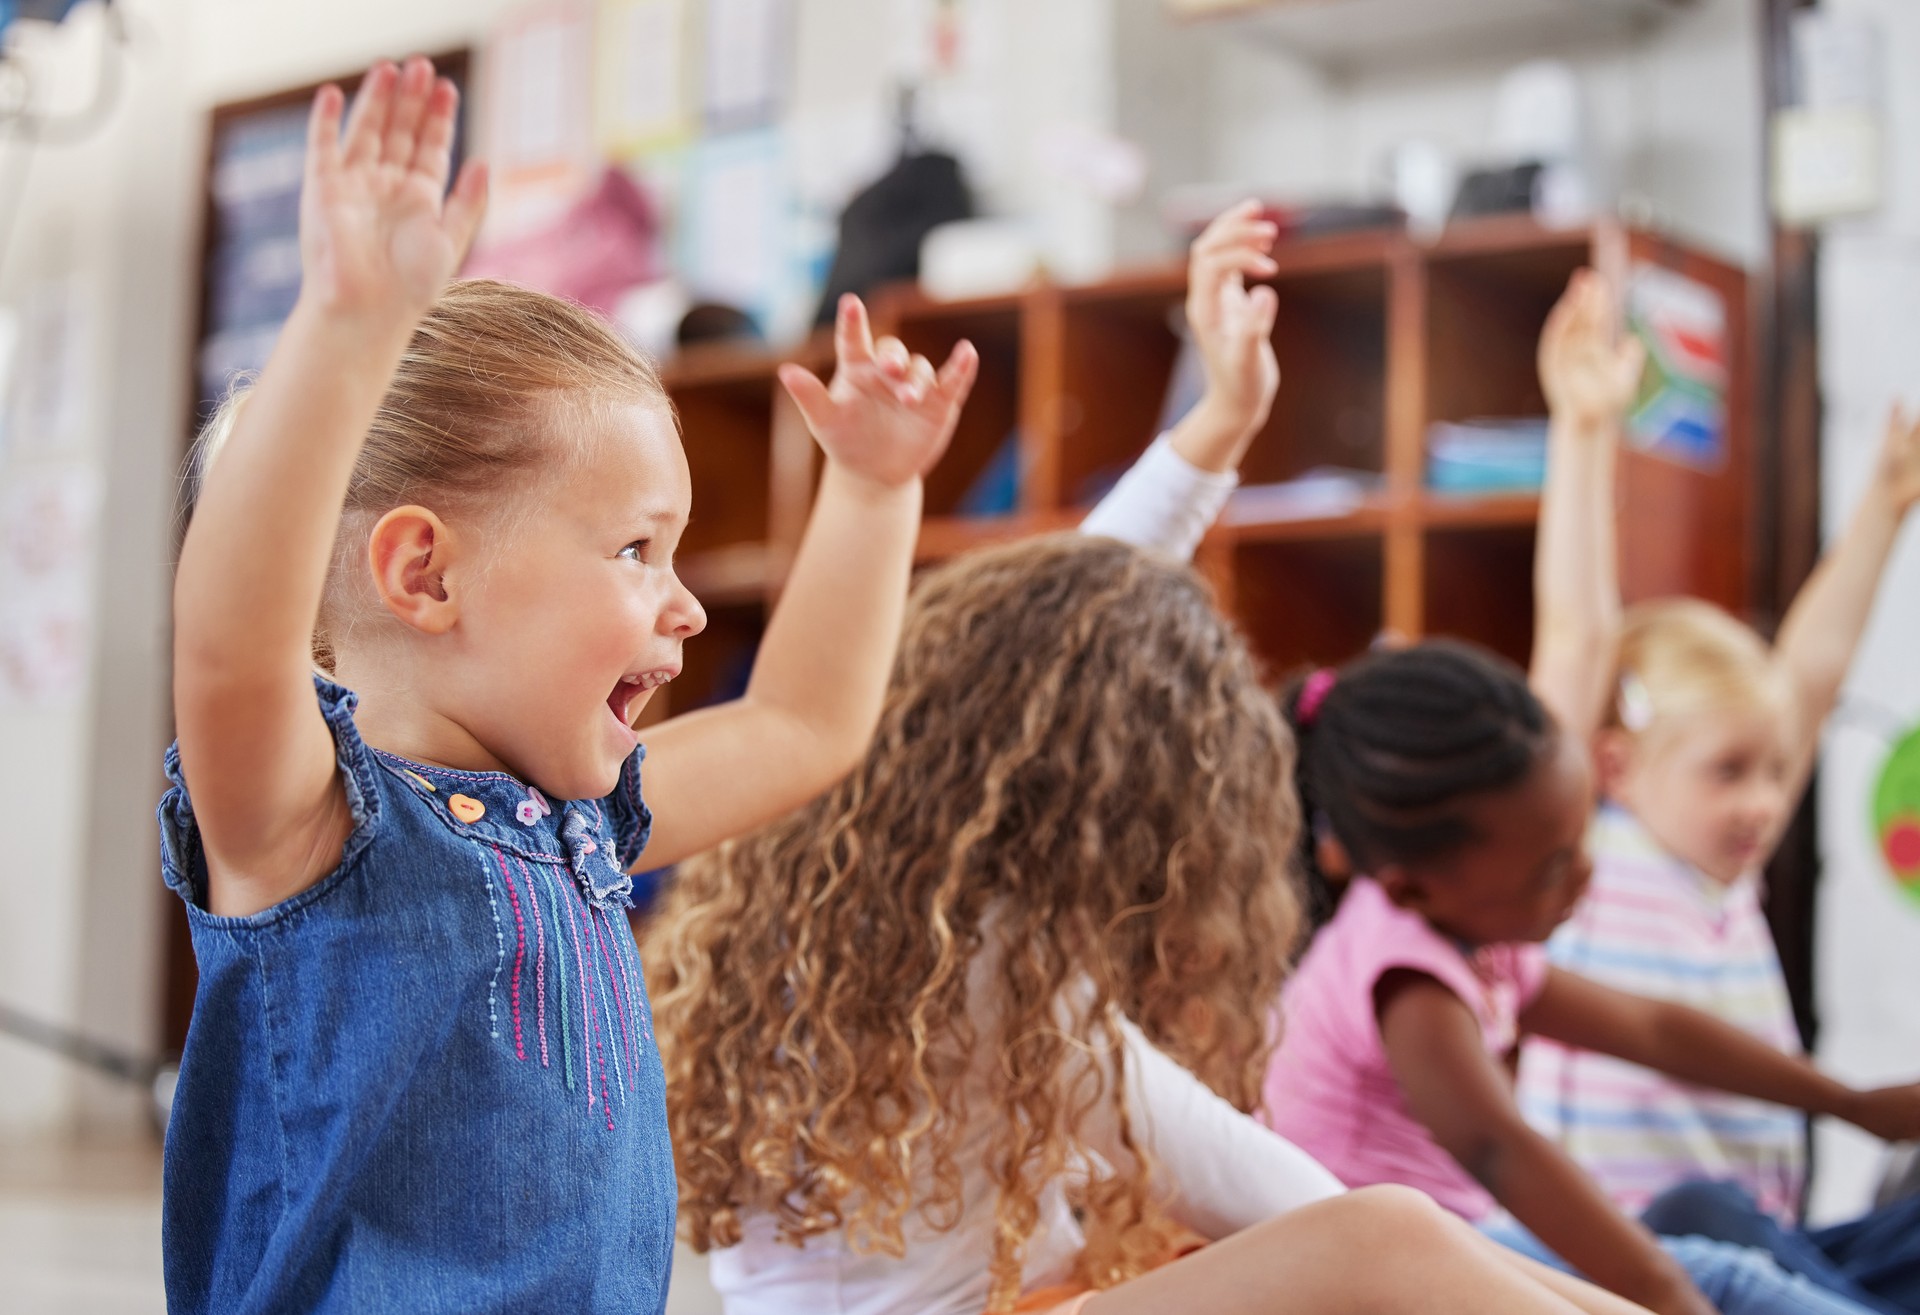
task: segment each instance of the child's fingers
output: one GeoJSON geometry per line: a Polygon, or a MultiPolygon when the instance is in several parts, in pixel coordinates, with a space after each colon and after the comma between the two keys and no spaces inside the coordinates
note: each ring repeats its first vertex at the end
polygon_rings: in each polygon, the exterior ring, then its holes
{"type": "Polygon", "coordinates": [[[1266,220],[1251,220],[1230,225],[1204,233],[1191,250],[1195,256],[1203,256],[1220,250],[1237,247],[1245,247],[1263,251],[1271,250],[1278,236],[1278,225],[1266,220]]]}
{"type": "Polygon", "coordinates": [[[1270,338],[1277,320],[1278,292],[1271,286],[1262,285],[1253,289],[1247,296],[1248,318],[1246,328],[1254,338],[1270,338]]]}
{"type": "Polygon", "coordinates": [[[406,61],[401,71],[398,84],[382,141],[381,160],[383,164],[404,169],[410,167],[416,152],[420,127],[436,83],[432,64],[423,57],[415,56],[406,61]]]}
{"type": "Polygon", "coordinates": [[[341,150],[342,162],[351,165],[378,161],[398,73],[393,64],[383,61],[372,68],[364,78],[349,113],[341,150]]]}
{"type": "Polygon", "coordinates": [[[838,304],[835,326],[835,347],[837,357],[841,364],[848,366],[869,363],[873,360],[874,347],[869,320],[864,305],[858,297],[850,293],[842,296],[838,304]]]}
{"type": "Polygon", "coordinates": [[[906,379],[910,368],[911,354],[901,340],[891,335],[879,340],[873,351],[874,359],[884,373],[894,380],[906,379]]]}
{"type": "Polygon", "coordinates": [[[942,396],[955,403],[964,399],[971,387],[978,369],[979,353],[970,340],[961,339],[956,344],[938,372],[936,386],[942,396]]]}
{"type": "Polygon", "coordinates": [[[459,102],[458,90],[450,80],[443,78],[436,81],[427,103],[410,169],[424,174],[443,185],[451,169],[451,155],[459,102]]]}
{"type": "Polygon", "coordinates": [[[474,241],[486,210],[488,193],[488,171],[484,161],[470,160],[464,165],[454,186],[446,201],[442,219],[443,226],[460,255],[458,264],[463,262],[474,241]]]}
{"type": "Polygon", "coordinates": [[[1206,226],[1195,242],[1195,247],[1216,240],[1222,231],[1255,219],[1261,210],[1261,203],[1251,198],[1247,198],[1229,207],[1214,217],[1206,226]]]}
{"type": "Polygon", "coordinates": [[[937,374],[930,361],[924,356],[915,353],[910,362],[908,380],[916,401],[928,395],[937,385],[937,374]]]}
{"type": "Polygon", "coordinates": [[[833,405],[827,386],[803,366],[787,362],[778,368],[777,375],[811,431],[817,435],[826,428],[831,417],[833,405]]]}
{"type": "Polygon", "coordinates": [[[337,169],[340,162],[340,138],[341,120],[344,107],[344,97],[337,85],[327,84],[316,93],[309,117],[306,164],[309,177],[324,175],[337,169]]]}

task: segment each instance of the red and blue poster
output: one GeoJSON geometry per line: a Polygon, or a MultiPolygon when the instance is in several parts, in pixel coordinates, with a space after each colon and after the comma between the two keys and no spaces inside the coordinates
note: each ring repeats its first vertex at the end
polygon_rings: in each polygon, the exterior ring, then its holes
{"type": "Polygon", "coordinates": [[[1633,271],[1628,294],[1628,326],[1647,346],[1647,367],[1627,427],[1627,440],[1634,449],[1697,469],[1716,470],[1725,464],[1728,438],[1729,334],[1725,299],[1713,288],[1659,265],[1639,261],[1633,271]]]}

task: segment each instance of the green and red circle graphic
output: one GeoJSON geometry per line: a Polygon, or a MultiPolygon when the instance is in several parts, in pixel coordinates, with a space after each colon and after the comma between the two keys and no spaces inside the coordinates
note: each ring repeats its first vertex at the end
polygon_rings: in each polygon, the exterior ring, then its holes
{"type": "Polygon", "coordinates": [[[1880,774],[1873,797],[1873,826],[1885,863],[1901,888],[1914,901],[1920,904],[1920,729],[1915,729],[1895,744],[1880,774]]]}

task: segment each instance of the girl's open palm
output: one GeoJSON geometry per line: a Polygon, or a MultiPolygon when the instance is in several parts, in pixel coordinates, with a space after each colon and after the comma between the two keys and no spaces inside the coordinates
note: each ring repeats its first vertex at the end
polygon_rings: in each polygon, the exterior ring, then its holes
{"type": "Polygon", "coordinates": [[[417,56],[400,69],[387,62],[374,67],[364,80],[342,134],[343,95],[337,87],[325,86],[316,96],[310,119],[300,225],[304,295],[337,310],[390,311],[412,323],[432,305],[465,257],[485,209],[485,167],[470,162],[449,195],[447,189],[459,93],[450,81],[435,76],[431,62],[417,56]]]}
{"type": "Polygon", "coordinates": [[[899,339],[887,336],[875,344],[866,311],[859,298],[849,295],[840,300],[835,328],[836,366],[830,386],[796,363],[782,366],[779,375],[818,443],[830,458],[849,471],[888,488],[901,486],[929,471],[946,449],[977,372],[979,356],[970,342],[961,340],[937,372],[925,357],[911,354],[899,339]]]}
{"type": "Polygon", "coordinates": [[[1210,399],[1237,422],[1255,426],[1265,421],[1280,383],[1280,370],[1272,340],[1279,300],[1272,286],[1247,287],[1247,280],[1272,276],[1279,268],[1269,253],[1278,235],[1278,225],[1263,218],[1260,203],[1250,200],[1238,204],[1214,219],[1192,245],[1189,262],[1189,288],[1185,306],[1186,317],[1202,356],[1210,399]]]}
{"type": "Polygon", "coordinates": [[[1612,426],[1619,423],[1633,404],[1645,364],[1644,346],[1637,338],[1617,334],[1615,301],[1603,278],[1589,269],[1576,272],[1567,290],[1550,314],[1540,341],[1538,366],[1545,398],[1555,414],[1579,423],[1612,426]]]}

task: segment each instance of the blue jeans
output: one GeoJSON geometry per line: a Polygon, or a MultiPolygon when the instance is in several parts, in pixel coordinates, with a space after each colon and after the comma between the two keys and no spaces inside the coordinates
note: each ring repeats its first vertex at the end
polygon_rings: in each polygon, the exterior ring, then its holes
{"type": "Polygon", "coordinates": [[[1781,1266],[1882,1315],[1913,1315],[1920,1310],[1920,1195],[1906,1197],[1853,1221],[1817,1230],[1785,1229],[1762,1211],[1738,1185],[1721,1182],[1695,1182],[1671,1190],[1655,1200],[1642,1217],[1647,1226],[1664,1235],[1701,1237],[1767,1250],[1781,1266]]]}
{"type": "MultiPolygon", "coordinates": [[[[1804,1277],[1786,1272],[1764,1251],[1698,1237],[1661,1238],[1662,1246],[1680,1263],[1706,1298],[1724,1315],[1860,1315],[1873,1309],[1822,1289],[1804,1277]]],[[[1496,1242],[1560,1271],[1578,1275],[1576,1271],[1515,1221],[1502,1219],[1481,1224],[1481,1231],[1496,1242]]]]}

